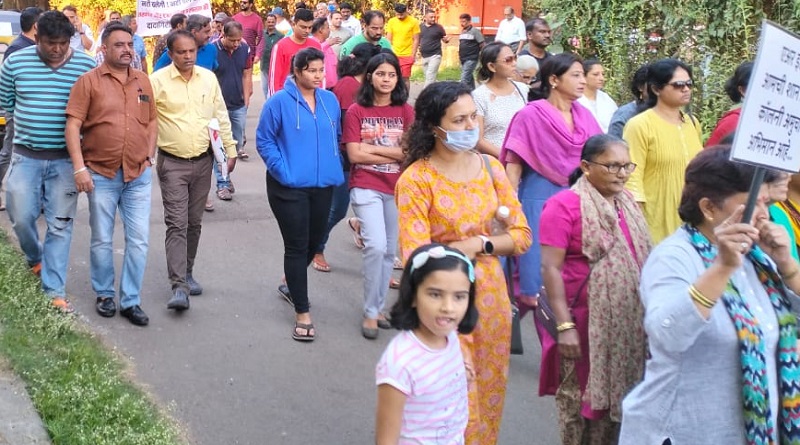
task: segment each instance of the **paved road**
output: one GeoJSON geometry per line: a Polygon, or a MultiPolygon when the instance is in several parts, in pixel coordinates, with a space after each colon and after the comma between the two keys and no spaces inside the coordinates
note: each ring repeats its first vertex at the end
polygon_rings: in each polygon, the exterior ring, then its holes
{"type": "MultiPolygon", "coordinates": [[[[205,215],[195,277],[206,287],[203,295],[191,299],[191,310],[179,315],[165,309],[170,293],[165,267],[163,214],[158,186],[154,186],[149,257],[143,293],[143,307],[152,320],[148,328],[136,328],[122,318],[103,319],[94,313],[94,297],[88,275],[89,242],[88,211],[85,195],[80,197],[72,247],[68,289],[79,312],[104,339],[130,361],[133,375],[184,426],[190,443],[204,445],[259,444],[365,444],[373,442],[375,401],[374,366],[393,333],[384,330],[377,341],[367,341],[360,336],[361,304],[360,252],[352,245],[349,229],[342,223],[334,230],[326,255],[334,271],[326,274],[309,269],[312,311],[319,338],[312,344],[301,344],[290,339],[294,311],[277,296],[276,288],[282,273],[282,240],[266,199],[263,163],[254,152],[255,128],[263,101],[257,84],[256,94],[248,116],[249,162],[240,162],[234,174],[236,193],[232,202],[215,201],[216,211],[205,215]]],[[[523,328],[526,355],[513,357],[500,444],[558,444],[556,412],[551,398],[538,398],[539,349],[529,315],[523,328]]],[[[122,238],[117,229],[117,271],[122,259],[122,238]]],[[[3,225],[8,229],[8,217],[0,217],[3,225]]]]}

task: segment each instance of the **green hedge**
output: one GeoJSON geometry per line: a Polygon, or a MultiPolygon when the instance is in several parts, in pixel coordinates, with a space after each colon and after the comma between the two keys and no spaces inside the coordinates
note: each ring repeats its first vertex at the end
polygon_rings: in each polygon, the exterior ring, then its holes
{"type": "Polygon", "coordinates": [[[144,393],[129,382],[120,361],[103,346],[75,317],[61,314],[51,307],[48,300],[39,289],[39,282],[28,269],[20,254],[9,245],[6,234],[0,229],[0,350],[0,354],[7,356],[14,370],[23,380],[54,444],[75,445],[166,445],[181,443],[178,429],[144,393]]]}

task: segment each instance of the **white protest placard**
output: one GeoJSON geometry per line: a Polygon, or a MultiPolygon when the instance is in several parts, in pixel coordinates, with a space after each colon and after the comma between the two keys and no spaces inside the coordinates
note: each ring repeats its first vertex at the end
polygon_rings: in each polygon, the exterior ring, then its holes
{"type": "Polygon", "coordinates": [[[800,172],[800,37],[767,20],[763,21],[757,55],[745,96],[744,103],[731,152],[731,159],[763,167],[791,172],[800,172]]]}
{"type": "Polygon", "coordinates": [[[200,14],[212,18],[212,12],[210,0],[137,0],[137,19],[138,29],[137,34],[144,37],[162,35],[170,32],[170,19],[174,14],[181,13],[188,15],[195,14],[200,14]]]}

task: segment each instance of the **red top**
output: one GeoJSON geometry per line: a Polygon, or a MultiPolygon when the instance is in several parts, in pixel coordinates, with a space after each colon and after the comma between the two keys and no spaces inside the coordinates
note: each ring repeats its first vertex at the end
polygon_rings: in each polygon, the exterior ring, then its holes
{"type": "MultiPolygon", "coordinates": [[[[340,79],[335,85],[332,90],[340,104],[340,108],[343,110],[348,110],[351,105],[355,103],[356,96],[361,84],[358,80],[351,76],[347,76],[340,79]]],[[[346,113],[342,113],[343,117],[346,113]]]]}
{"type": "Polygon", "coordinates": [[[291,61],[293,56],[302,49],[311,47],[316,48],[321,50],[320,44],[314,40],[307,38],[303,44],[298,44],[289,36],[278,41],[273,48],[271,56],[269,75],[269,91],[271,95],[283,88],[286,79],[291,72],[291,61]]]}
{"type": "Polygon", "coordinates": [[[719,144],[721,140],[736,130],[741,112],[741,107],[738,107],[725,113],[716,125],[705,145],[705,147],[710,147],[719,144]]]}
{"type": "Polygon", "coordinates": [[[259,14],[254,12],[248,15],[240,12],[231,17],[237,22],[241,24],[243,29],[242,38],[248,45],[250,49],[248,60],[247,69],[251,68],[256,55],[262,54],[263,48],[263,34],[264,28],[262,20],[259,14]]]}
{"type": "MultiPolygon", "coordinates": [[[[380,146],[393,147],[399,147],[403,135],[414,121],[414,110],[409,104],[398,106],[364,107],[356,103],[347,109],[343,134],[342,143],[359,142],[380,146]]],[[[369,189],[388,194],[394,194],[395,185],[401,173],[399,161],[394,163],[371,165],[353,163],[350,178],[350,189],[355,187],[369,189]]]]}

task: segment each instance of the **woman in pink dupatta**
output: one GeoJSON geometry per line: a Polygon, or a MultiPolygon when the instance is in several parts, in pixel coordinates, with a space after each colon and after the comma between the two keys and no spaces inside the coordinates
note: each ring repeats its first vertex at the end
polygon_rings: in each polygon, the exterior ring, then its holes
{"type": "MultiPolygon", "coordinates": [[[[566,52],[548,58],[540,70],[542,100],[532,101],[516,114],[509,126],[500,155],[500,161],[506,164],[507,176],[517,191],[534,238],[531,249],[518,260],[519,288],[519,299],[522,303],[520,316],[524,316],[538,297],[542,285],[539,234],[539,222],[544,204],[549,198],[568,186],[568,176],[579,166],[582,147],[591,136],[603,133],[590,111],[578,103],[577,99],[582,96],[586,82],[582,61],[578,56],[566,52]]],[[[541,342],[554,342],[546,332],[539,331],[541,342]]]]}

